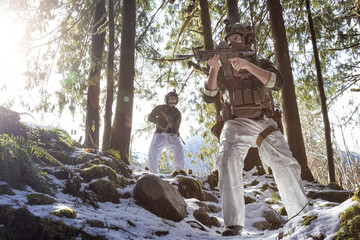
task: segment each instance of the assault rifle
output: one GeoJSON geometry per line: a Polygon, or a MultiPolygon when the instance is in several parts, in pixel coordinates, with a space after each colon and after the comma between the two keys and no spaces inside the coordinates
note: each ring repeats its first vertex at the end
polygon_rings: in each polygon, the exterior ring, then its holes
{"type": "Polygon", "coordinates": [[[233,58],[238,57],[242,58],[249,57],[253,56],[255,53],[251,51],[235,51],[229,48],[218,48],[220,49],[210,50],[202,50],[204,51],[198,50],[193,50],[194,54],[188,55],[177,55],[177,57],[185,60],[194,57],[199,62],[203,61],[207,61],[210,58],[215,54],[219,54],[220,56],[220,60],[222,63],[227,62],[229,58],[233,58]]]}
{"type": "Polygon", "coordinates": [[[176,133],[180,139],[183,143],[185,146],[185,143],[182,138],[181,138],[176,126],[175,125],[172,121],[168,115],[167,115],[162,111],[161,110],[160,114],[168,123],[167,127],[166,127],[165,131],[169,129],[167,128],[171,128],[176,129],[177,133],[176,133]]]}
{"type": "Polygon", "coordinates": [[[221,41],[215,48],[214,50],[204,50],[204,51],[193,49],[194,54],[188,55],[177,55],[178,58],[184,59],[188,59],[194,57],[198,62],[205,61],[206,61],[215,54],[219,54],[221,63],[228,62],[228,58],[240,57],[241,58],[250,57],[256,54],[252,51],[243,51],[231,49],[228,43],[224,41],[221,41]]]}
{"type": "Polygon", "coordinates": [[[219,54],[220,56],[220,60],[221,64],[224,68],[226,78],[231,76],[232,67],[230,62],[227,60],[230,58],[234,58],[238,57],[243,58],[249,58],[246,60],[252,59],[250,58],[256,57],[255,53],[252,51],[243,51],[231,49],[227,42],[223,41],[218,44],[214,50],[204,50],[204,51],[193,49],[194,54],[188,55],[179,55],[175,56],[183,60],[188,59],[194,57],[199,62],[203,61],[207,61],[210,58],[215,54],[219,54]]]}

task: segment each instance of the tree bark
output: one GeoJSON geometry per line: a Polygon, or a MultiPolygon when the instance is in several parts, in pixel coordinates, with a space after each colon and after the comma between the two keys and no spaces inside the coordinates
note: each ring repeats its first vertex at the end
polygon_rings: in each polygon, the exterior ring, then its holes
{"type": "Polygon", "coordinates": [[[299,163],[301,167],[301,177],[303,180],[314,181],[314,178],[307,164],[307,160],[303,137],[295,92],[295,88],[290,61],[288,45],[282,12],[282,9],[280,4],[280,0],[268,0],[267,2],[268,10],[270,15],[271,27],[274,43],[276,63],[278,69],[282,75],[285,81],[285,83],[281,91],[281,100],[283,111],[284,132],[289,145],[294,157],[299,163]]]}
{"type": "Polygon", "coordinates": [[[235,23],[240,21],[240,16],[238,6],[238,0],[228,0],[226,1],[227,5],[227,14],[230,24],[235,24],[235,23]]]}
{"type": "Polygon", "coordinates": [[[135,46],[135,31],[136,9],[136,4],[134,0],[125,0],[123,3],[122,17],[123,16],[121,40],[120,69],[119,80],[116,109],[114,121],[112,129],[110,148],[120,151],[120,156],[123,162],[129,165],[130,141],[132,122],[134,87],[134,76],[135,72],[134,68],[135,46]]]}
{"type": "Polygon", "coordinates": [[[317,43],[313,23],[311,13],[309,0],[305,0],[306,4],[308,18],[311,37],[312,42],[315,61],[315,65],[317,74],[318,83],[318,87],[320,95],[323,118],[325,131],[325,135],[327,152],[328,163],[329,179],[330,182],[336,182],[335,175],[334,161],[331,137],[331,129],[329,120],[325,94],[323,81],[320,64],[319,55],[317,47],[317,43]]]}
{"type": "Polygon", "coordinates": [[[87,107],[86,119],[85,134],[85,141],[84,143],[85,147],[92,148],[98,150],[99,146],[99,130],[100,122],[99,111],[100,79],[102,64],[102,59],[104,48],[105,35],[105,31],[99,33],[98,28],[103,25],[106,19],[104,15],[106,11],[105,8],[105,0],[101,0],[97,3],[94,15],[93,24],[93,31],[91,49],[91,62],[90,71],[88,79],[87,107]]]}
{"type": "Polygon", "coordinates": [[[107,84],[106,101],[105,106],[104,125],[103,142],[102,146],[102,150],[108,150],[110,147],[111,130],[112,114],[112,109],[114,97],[113,98],[114,78],[114,34],[115,30],[114,25],[114,0],[108,0],[108,6],[109,14],[108,12],[109,21],[108,19],[109,35],[109,46],[107,64],[107,84]]]}

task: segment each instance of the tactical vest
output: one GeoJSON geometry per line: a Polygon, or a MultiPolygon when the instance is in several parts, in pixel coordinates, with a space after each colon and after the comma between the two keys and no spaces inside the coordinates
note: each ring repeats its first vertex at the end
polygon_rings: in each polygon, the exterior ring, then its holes
{"type": "MultiPolygon", "coordinates": [[[[223,69],[222,83],[220,87],[222,94],[223,110],[221,111],[222,121],[239,117],[246,118],[257,118],[265,115],[270,118],[273,114],[273,104],[271,90],[265,87],[264,84],[253,75],[246,70],[237,71],[232,67],[230,68],[224,64],[231,64],[229,63],[222,63],[223,69]]],[[[261,67],[260,62],[256,56],[246,57],[245,59],[261,67]]]]}

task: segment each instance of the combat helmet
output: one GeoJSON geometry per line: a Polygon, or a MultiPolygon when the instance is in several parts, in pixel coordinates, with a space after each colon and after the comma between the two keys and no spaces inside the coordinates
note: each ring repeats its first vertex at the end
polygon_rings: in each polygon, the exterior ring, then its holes
{"type": "Polygon", "coordinates": [[[175,96],[177,99],[175,105],[178,103],[178,94],[177,94],[175,89],[172,91],[167,93],[165,96],[164,100],[166,104],[168,104],[168,100],[170,96],[175,96]]]}
{"type": "Polygon", "coordinates": [[[251,25],[249,24],[242,24],[238,22],[234,24],[230,24],[229,20],[227,19],[224,20],[225,26],[225,36],[224,38],[226,42],[227,40],[227,39],[230,35],[238,33],[244,37],[245,45],[251,46],[254,43],[255,39],[255,34],[251,25]]]}

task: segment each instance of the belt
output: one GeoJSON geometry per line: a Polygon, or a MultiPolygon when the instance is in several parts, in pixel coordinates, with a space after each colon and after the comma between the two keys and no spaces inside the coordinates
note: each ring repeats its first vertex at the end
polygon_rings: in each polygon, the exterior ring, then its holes
{"type": "Polygon", "coordinates": [[[275,131],[279,131],[279,128],[277,126],[273,125],[272,125],[268,127],[260,133],[256,141],[257,146],[260,147],[264,139],[270,134],[275,131]]]}
{"type": "Polygon", "coordinates": [[[265,114],[260,114],[262,115],[257,116],[259,117],[249,118],[256,121],[260,120],[264,120],[264,117],[267,115],[265,114]]]}

